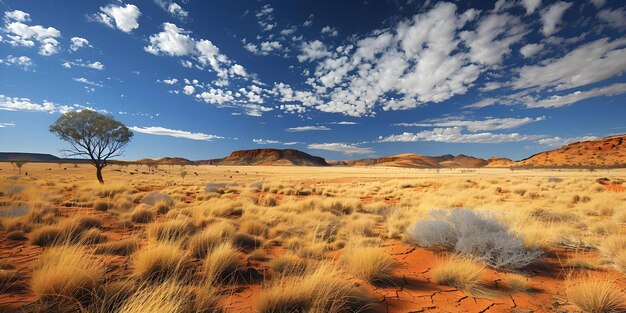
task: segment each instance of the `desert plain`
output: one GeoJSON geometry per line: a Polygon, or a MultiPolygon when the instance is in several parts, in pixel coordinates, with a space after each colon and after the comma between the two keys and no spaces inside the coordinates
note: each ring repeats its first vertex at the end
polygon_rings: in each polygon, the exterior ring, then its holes
{"type": "Polygon", "coordinates": [[[21,176],[9,163],[0,163],[0,311],[35,312],[461,312],[618,312],[624,309],[623,295],[626,289],[626,198],[623,169],[540,169],[512,170],[507,168],[441,169],[417,169],[377,167],[189,166],[111,165],[104,170],[105,184],[95,181],[93,167],[87,164],[26,163],[21,176]]]}

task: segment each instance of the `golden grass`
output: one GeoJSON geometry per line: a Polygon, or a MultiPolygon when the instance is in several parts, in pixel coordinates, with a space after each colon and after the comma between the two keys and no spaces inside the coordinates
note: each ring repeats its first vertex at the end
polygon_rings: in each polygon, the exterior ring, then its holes
{"type": "Polygon", "coordinates": [[[105,243],[97,245],[94,251],[97,254],[106,254],[126,256],[130,255],[139,249],[140,245],[140,240],[136,238],[128,238],[126,239],[118,240],[105,243]]]}
{"type": "Polygon", "coordinates": [[[189,237],[195,230],[195,226],[188,221],[184,220],[172,220],[164,222],[154,223],[149,224],[147,228],[149,238],[153,239],[157,241],[178,241],[184,238],[189,237]]]}
{"type": "Polygon", "coordinates": [[[375,247],[359,246],[354,246],[352,247],[348,247],[343,250],[342,258],[349,268],[356,276],[373,284],[386,284],[391,283],[393,270],[398,267],[398,263],[386,252],[383,249],[375,247]]]}
{"type": "Polygon", "coordinates": [[[260,313],[273,312],[353,312],[362,311],[370,306],[368,296],[352,283],[344,279],[338,270],[328,265],[322,265],[303,276],[283,276],[270,286],[261,291],[256,307],[260,313]]]}
{"type": "Polygon", "coordinates": [[[88,297],[91,297],[101,283],[104,273],[102,268],[89,258],[85,251],[74,246],[60,246],[58,247],[53,247],[43,253],[38,259],[34,266],[31,282],[31,288],[36,296],[43,299],[47,298],[64,297],[74,298],[81,301],[88,297]]]}
{"type": "Polygon", "coordinates": [[[485,290],[483,277],[485,273],[485,266],[481,265],[474,261],[466,258],[456,257],[451,257],[440,261],[432,270],[432,277],[435,282],[442,285],[448,285],[463,290],[467,291],[473,294],[479,294],[485,290]]]}
{"type": "Polygon", "coordinates": [[[175,281],[168,281],[155,285],[147,285],[130,296],[119,310],[120,313],[135,313],[150,312],[179,313],[190,311],[190,299],[192,295],[191,291],[185,286],[175,281]]]}
{"type": "Polygon", "coordinates": [[[623,312],[626,308],[626,303],[624,297],[620,288],[612,282],[608,280],[589,277],[577,279],[568,283],[565,293],[569,301],[573,303],[584,312],[593,313],[618,312],[623,312]]]}
{"type": "Polygon", "coordinates": [[[227,281],[233,279],[239,263],[236,252],[231,243],[223,243],[213,249],[207,256],[204,262],[204,269],[206,278],[211,282],[215,283],[227,281]]]}
{"type": "Polygon", "coordinates": [[[130,217],[131,221],[137,223],[147,223],[151,222],[154,218],[155,216],[155,212],[150,208],[146,206],[138,206],[131,212],[130,217]]]}
{"type": "Polygon", "coordinates": [[[132,257],[133,271],[133,275],[141,280],[162,282],[169,279],[180,280],[189,277],[191,268],[188,253],[181,249],[178,245],[170,243],[164,243],[160,242],[147,246],[143,249],[136,252],[132,257]]]}

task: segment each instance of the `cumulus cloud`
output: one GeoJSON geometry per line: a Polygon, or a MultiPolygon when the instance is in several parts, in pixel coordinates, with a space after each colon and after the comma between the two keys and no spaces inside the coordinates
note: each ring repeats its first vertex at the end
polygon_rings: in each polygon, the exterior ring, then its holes
{"type": "Polygon", "coordinates": [[[487,131],[494,130],[510,129],[515,128],[532,123],[545,120],[545,117],[540,117],[534,118],[526,117],[524,118],[492,118],[481,120],[446,120],[433,122],[411,123],[399,123],[394,125],[400,126],[425,127],[462,127],[471,132],[487,131]]]}
{"type": "Polygon", "coordinates": [[[8,55],[5,59],[0,59],[0,64],[13,65],[17,66],[22,69],[26,70],[31,69],[34,67],[34,62],[33,64],[32,59],[26,56],[21,56],[17,57],[12,55],[8,55]]]}
{"type": "Polygon", "coordinates": [[[494,65],[502,62],[503,57],[510,53],[510,46],[521,40],[526,33],[525,28],[519,19],[508,14],[491,14],[481,19],[476,30],[477,31],[468,31],[462,32],[460,36],[470,48],[470,57],[472,61],[488,65],[494,65]]]}
{"type": "Polygon", "coordinates": [[[100,7],[100,12],[97,13],[91,16],[92,19],[105,25],[111,28],[116,28],[124,32],[129,33],[133,30],[139,28],[138,18],[140,17],[141,13],[138,7],[132,4],[117,5],[112,4],[104,7],[100,7]]]}
{"type": "Polygon", "coordinates": [[[330,26],[326,26],[322,28],[321,31],[322,34],[328,34],[329,36],[336,37],[338,34],[338,30],[337,32],[336,28],[330,26]]]}
{"type": "Polygon", "coordinates": [[[33,47],[37,42],[39,45],[39,54],[46,56],[49,56],[58,53],[59,49],[59,43],[56,38],[61,37],[61,32],[53,27],[46,27],[39,25],[28,25],[24,23],[30,22],[30,15],[22,11],[16,10],[14,11],[7,11],[4,15],[4,22],[5,22],[3,30],[7,35],[7,42],[13,46],[33,47]]]}
{"type": "Polygon", "coordinates": [[[314,143],[307,146],[308,149],[317,150],[322,150],[326,151],[339,152],[347,155],[364,154],[373,154],[376,152],[371,148],[367,148],[359,147],[353,144],[337,143],[314,143]]]}
{"type": "MultiPolygon", "coordinates": [[[[245,68],[239,64],[235,64],[225,55],[221,53],[219,48],[210,41],[205,39],[195,39],[190,36],[190,33],[172,23],[163,23],[163,31],[149,37],[150,44],[144,47],[145,51],[155,55],[161,54],[178,57],[190,57],[197,62],[197,66],[209,69],[215,72],[217,76],[216,85],[221,86],[228,85],[229,78],[247,76],[245,68]]],[[[187,67],[191,67],[192,63],[188,60],[182,60],[189,63],[187,67]]]]}
{"type": "Polygon", "coordinates": [[[380,136],[379,139],[380,142],[420,142],[418,141],[431,142],[460,143],[503,143],[510,142],[529,141],[541,139],[544,136],[532,135],[524,135],[517,133],[502,134],[486,132],[480,133],[462,133],[462,127],[451,127],[449,128],[436,128],[432,130],[427,130],[416,133],[405,132],[397,135],[391,135],[386,137],[380,136]]]}
{"type": "Polygon", "coordinates": [[[555,3],[541,12],[541,18],[543,25],[542,29],[541,29],[544,36],[548,37],[559,31],[558,27],[561,22],[562,17],[567,9],[569,9],[572,5],[572,3],[563,1],[560,1],[555,3]]]}
{"type": "Polygon", "coordinates": [[[92,61],[94,62],[88,61],[84,61],[81,59],[77,59],[73,61],[66,61],[61,64],[65,68],[71,68],[75,66],[94,69],[97,70],[103,70],[104,68],[104,64],[103,64],[99,61],[92,61]]]}
{"type": "Polygon", "coordinates": [[[318,40],[314,40],[314,41],[302,43],[301,48],[301,54],[297,56],[298,62],[313,61],[322,58],[331,56],[332,55],[327,49],[324,43],[318,40]]]}
{"type": "Polygon", "coordinates": [[[314,131],[327,131],[331,130],[331,129],[325,126],[300,126],[302,127],[297,127],[287,128],[286,131],[289,132],[295,132],[314,131]]]}
{"type": "Polygon", "coordinates": [[[544,48],[544,44],[528,44],[526,45],[525,45],[519,50],[521,55],[526,58],[530,58],[536,54],[544,48]]]}
{"type": "Polygon", "coordinates": [[[162,82],[168,85],[173,85],[177,83],[178,81],[178,79],[174,78],[168,78],[170,79],[166,79],[162,80],[162,82]]]}
{"type": "Polygon", "coordinates": [[[88,40],[84,38],[78,37],[72,37],[70,41],[71,41],[70,50],[75,51],[79,50],[80,48],[87,47],[91,47],[88,40]]]}
{"type": "Polygon", "coordinates": [[[189,85],[185,85],[187,86],[184,86],[183,91],[186,95],[190,95],[194,94],[195,90],[194,86],[189,85]]]}
{"type": "Polygon", "coordinates": [[[158,126],[144,127],[133,126],[128,128],[136,132],[153,135],[168,136],[179,138],[182,138],[194,140],[211,141],[215,139],[223,139],[224,137],[199,132],[195,132],[197,133],[181,130],[171,129],[158,126]]]}

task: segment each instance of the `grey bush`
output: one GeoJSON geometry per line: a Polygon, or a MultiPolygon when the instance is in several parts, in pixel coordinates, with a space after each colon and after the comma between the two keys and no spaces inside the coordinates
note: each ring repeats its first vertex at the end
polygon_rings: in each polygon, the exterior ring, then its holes
{"type": "Polygon", "coordinates": [[[535,261],[541,256],[542,251],[527,249],[524,245],[521,237],[510,231],[507,226],[488,216],[465,209],[455,209],[450,211],[436,210],[430,213],[429,217],[425,220],[417,222],[408,229],[408,240],[420,246],[430,248],[439,248],[475,257],[497,268],[517,269],[525,267],[535,261]]]}
{"type": "Polygon", "coordinates": [[[158,202],[162,201],[166,203],[166,204],[170,206],[174,204],[174,200],[168,195],[164,193],[156,192],[151,192],[146,195],[145,195],[141,201],[143,203],[151,206],[158,202]]]}

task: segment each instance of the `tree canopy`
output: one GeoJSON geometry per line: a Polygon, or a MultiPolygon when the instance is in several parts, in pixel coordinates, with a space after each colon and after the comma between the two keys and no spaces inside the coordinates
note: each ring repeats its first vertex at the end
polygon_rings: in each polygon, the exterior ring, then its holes
{"type": "Polygon", "coordinates": [[[84,156],[90,158],[93,165],[96,167],[98,180],[102,183],[104,182],[101,171],[108,163],[109,159],[122,155],[124,147],[129,143],[134,134],[122,123],[114,119],[112,116],[101,114],[91,110],[82,110],[65,113],[61,116],[50,126],[49,130],[63,140],[69,143],[73,149],[64,150],[71,156],[84,156]]]}

